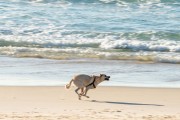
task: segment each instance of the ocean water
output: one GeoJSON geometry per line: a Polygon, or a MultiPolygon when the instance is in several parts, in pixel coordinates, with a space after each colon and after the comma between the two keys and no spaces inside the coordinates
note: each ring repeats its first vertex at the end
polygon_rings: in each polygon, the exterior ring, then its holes
{"type": "Polygon", "coordinates": [[[103,72],[111,75],[113,80],[117,80],[118,82],[109,81],[108,85],[153,86],[179,86],[180,56],[180,0],[0,0],[0,59],[1,63],[0,68],[0,85],[54,85],[63,84],[73,76],[71,75],[78,73],[97,74],[103,72]],[[39,68],[34,67],[34,65],[40,65],[44,65],[39,68]],[[83,70],[83,68],[88,66],[88,70],[83,70]],[[155,68],[154,72],[140,72],[143,71],[153,71],[155,68]],[[30,67],[22,67],[27,64],[30,67]],[[33,71],[37,69],[37,74],[33,71]],[[132,71],[133,76],[129,76],[132,71]],[[48,65],[49,62],[53,64],[48,65]],[[166,81],[173,81],[171,82],[164,82],[166,81]],[[46,84],[43,80],[47,81],[46,84]]]}

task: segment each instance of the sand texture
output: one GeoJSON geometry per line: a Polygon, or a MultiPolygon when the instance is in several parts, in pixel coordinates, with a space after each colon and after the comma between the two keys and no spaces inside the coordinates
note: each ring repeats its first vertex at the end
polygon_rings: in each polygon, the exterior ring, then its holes
{"type": "Polygon", "coordinates": [[[78,98],[74,91],[75,87],[71,87],[71,89],[67,90],[63,87],[0,87],[0,120],[93,120],[142,120],[180,120],[180,89],[153,88],[143,88],[121,87],[98,87],[94,90],[90,90],[88,94],[91,97],[89,98],[82,97],[82,100],[78,100],[78,98]]]}

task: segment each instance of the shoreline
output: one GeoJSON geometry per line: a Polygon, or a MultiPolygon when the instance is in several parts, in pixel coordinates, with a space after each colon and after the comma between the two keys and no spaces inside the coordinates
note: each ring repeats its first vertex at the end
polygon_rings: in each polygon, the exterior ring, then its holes
{"type": "Polygon", "coordinates": [[[111,75],[111,80],[107,82],[104,82],[100,85],[107,86],[130,86],[135,87],[133,86],[144,87],[159,87],[180,88],[180,82],[179,78],[180,72],[180,65],[168,64],[145,64],[134,62],[123,61],[101,60],[92,61],[80,60],[51,60],[47,59],[25,58],[21,58],[1,57],[0,61],[1,65],[0,74],[0,86],[39,86],[56,86],[63,85],[67,84],[74,75],[78,74],[97,75],[102,74],[111,75]]]}
{"type": "MultiPolygon", "coordinates": [[[[109,87],[120,88],[135,88],[150,89],[180,89],[180,87],[162,87],[164,86],[160,87],[156,87],[152,86],[153,87],[149,86],[121,86],[107,85],[98,85],[98,87],[103,87],[101,88],[105,87],[109,87]]],[[[54,88],[59,87],[65,87],[65,85],[0,85],[0,89],[2,87],[35,87],[33,88],[38,87],[43,88],[44,87],[48,87],[46,88],[50,87],[48,88],[52,87],[56,87],[54,88]]],[[[76,87],[73,85],[71,85],[71,87],[76,87]]]]}
{"type": "Polygon", "coordinates": [[[22,87],[12,86],[7,87],[3,86],[0,86],[0,107],[0,118],[3,120],[9,119],[28,120],[37,120],[41,119],[45,120],[49,119],[54,120],[60,119],[65,120],[72,120],[70,119],[79,120],[89,119],[102,120],[106,120],[110,119],[113,120],[117,119],[138,120],[176,120],[180,119],[180,102],[179,104],[180,95],[179,97],[180,89],[172,88],[151,88],[129,87],[108,87],[102,86],[98,87],[94,90],[88,91],[89,99],[82,96],[82,100],[78,100],[78,96],[74,93],[75,87],[73,87],[69,90],[67,90],[63,87],[57,86],[40,86],[33,87],[21,86],[22,87]]]}

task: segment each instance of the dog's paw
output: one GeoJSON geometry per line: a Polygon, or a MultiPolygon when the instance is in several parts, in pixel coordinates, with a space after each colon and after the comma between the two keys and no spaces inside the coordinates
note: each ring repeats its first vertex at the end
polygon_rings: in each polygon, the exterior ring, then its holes
{"type": "Polygon", "coordinates": [[[81,96],[79,96],[79,100],[81,100],[81,96]]]}

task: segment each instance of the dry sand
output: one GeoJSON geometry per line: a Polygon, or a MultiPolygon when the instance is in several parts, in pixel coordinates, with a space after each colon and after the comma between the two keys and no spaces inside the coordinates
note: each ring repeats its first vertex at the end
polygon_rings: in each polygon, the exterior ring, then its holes
{"type": "Polygon", "coordinates": [[[0,120],[93,120],[91,119],[98,120],[180,120],[180,89],[153,88],[144,88],[122,87],[98,87],[94,90],[90,90],[88,94],[90,97],[89,99],[83,97],[82,100],[78,100],[78,98],[74,91],[75,88],[73,87],[69,90],[67,90],[63,87],[0,87],[0,120]]]}

